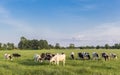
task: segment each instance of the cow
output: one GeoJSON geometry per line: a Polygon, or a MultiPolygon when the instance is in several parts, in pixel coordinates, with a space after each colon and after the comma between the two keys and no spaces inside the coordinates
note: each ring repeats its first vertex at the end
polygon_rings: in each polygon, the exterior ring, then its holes
{"type": "Polygon", "coordinates": [[[4,56],[5,59],[9,60],[13,60],[11,54],[5,53],[4,56]]]}
{"type": "Polygon", "coordinates": [[[92,56],[93,60],[98,60],[99,58],[99,57],[98,53],[94,52],[93,51],[92,56]]]}
{"type": "Polygon", "coordinates": [[[89,53],[83,52],[84,53],[80,53],[82,52],[78,53],[78,57],[81,59],[91,60],[89,59],[91,58],[89,53]]]}
{"type": "Polygon", "coordinates": [[[17,53],[13,53],[12,56],[15,57],[21,57],[21,55],[17,53]]]}
{"type": "Polygon", "coordinates": [[[59,62],[62,62],[64,67],[65,64],[66,56],[65,54],[58,54],[58,52],[55,56],[50,59],[50,63],[55,63],[53,64],[59,65],[59,62]]]}
{"type": "Polygon", "coordinates": [[[74,60],[74,52],[72,52],[71,55],[70,55],[73,60],[74,60]]]}
{"type": "Polygon", "coordinates": [[[50,53],[46,53],[46,56],[44,60],[50,60],[51,58],[55,56],[55,55],[50,53]]]}
{"type": "Polygon", "coordinates": [[[41,56],[40,54],[42,62],[44,60],[49,60],[54,56],[56,55],[49,53],[41,53],[41,56]]]}
{"type": "Polygon", "coordinates": [[[89,60],[91,59],[89,58],[91,58],[89,53],[84,52],[83,55],[84,55],[84,59],[89,60]]]}
{"type": "Polygon", "coordinates": [[[40,54],[35,54],[34,56],[34,60],[40,62],[44,62],[42,61],[48,60],[48,61],[54,56],[56,55],[49,53],[42,53],[40,54]]]}
{"type": "Polygon", "coordinates": [[[78,54],[79,59],[84,59],[84,57],[82,53],[81,52],[79,53],[78,54]]]}
{"type": "Polygon", "coordinates": [[[114,53],[110,53],[110,59],[117,59],[117,55],[114,53]]]}
{"type": "Polygon", "coordinates": [[[101,53],[102,57],[106,60],[104,61],[109,60],[109,55],[106,53],[101,53]]]}
{"type": "Polygon", "coordinates": [[[41,57],[39,54],[35,54],[34,57],[34,61],[37,62],[42,62],[41,57]]]}

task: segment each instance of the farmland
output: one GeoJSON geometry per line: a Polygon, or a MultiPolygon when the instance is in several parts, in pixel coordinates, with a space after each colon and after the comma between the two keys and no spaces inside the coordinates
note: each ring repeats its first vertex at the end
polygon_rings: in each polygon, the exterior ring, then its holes
{"type": "Polygon", "coordinates": [[[74,50],[70,49],[72,50],[8,50],[0,51],[0,75],[120,75],[119,66],[120,68],[120,50],[74,50]],[[44,52],[45,54],[45,52],[56,53],[60,53],[64,52],[65,53],[67,57],[66,58],[66,65],[64,66],[63,67],[61,62],[59,66],[55,65],[50,65],[48,61],[46,61],[42,63],[38,62],[34,62],[33,58],[34,54],[39,54],[44,52]],[[97,60],[78,60],[77,52],[89,52],[91,56],[92,54],[92,52],[98,52],[99,54],[103,52],[110,53],[116,53],[118,55],[118,59],[117,60],[113,59],[112,60],[104,61],[103,59],[97,60]],[[21,56],[20,58],[13,58],[13,60],[12,61],[4,59],[4,54],[6,53],[10,53],[10,54],[14,53],[18,53],[22,55],[21,56]],[[71,60],[70,58],[70,54],[73,50],[75,53],[75,59],[77,60],[71,60]]]}

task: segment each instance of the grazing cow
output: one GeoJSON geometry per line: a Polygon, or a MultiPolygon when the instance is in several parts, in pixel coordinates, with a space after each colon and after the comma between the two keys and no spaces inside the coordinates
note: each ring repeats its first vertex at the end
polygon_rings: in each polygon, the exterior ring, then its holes
{"type": "Polygon", "coordinates": [[[41,56],[41,61],[43,61],[45,59],[46,55],[45,53],[41,53],[40,58],[41,56]]]}
{"type": "Polygon", "coordinates": [[[49,60],[54,56],[56,55],[50,53],[46,53],[46,56],[44,60],[49,60]]]}
{"type": "Polygon", "coordinates": [[[35,62],[36,60],[42,62],[45,60],[49,60],[54,56],[56,55],[49,53],[41,53],[39,56],[38,54],[34,56],[35,62]]]}
{"type": "Polygon", "coordinates": [[[117,55],[114,53],[110,53],[110,58],[113,59],[117,59],[117,55]]]}
{"type": "Polygon", "coordinates": [[[92,54],[93,60],[98,60],[99,58],[99,57],[98,53],[94,52],[92,54]]]}
{"type": "Polygon", "coordinates": [[[60,60],[62,63],[63,61],[63,67],[65,65],[66,55],[64,54],[56,54],[55,56],[50,59],[50,63],[54,63],[53,62],[58,65],[59,65],[60,60]]]}
{"type": "Polygon", "coordinates": [[[49,53],[43,53],[40,55],[41,57],[42,62],[44,60],[49,60],[54,56],[56,55],[49,53]]]}
{"type": "Polygon", "coordinates": [[[21,55],[17,53],[13,53],[12,56],[15,57],[21,57],[21,55]]]}
{"type": "Polygon", "coordinates": [[[84,55],[84,59],[90,60],[90,58],[91,58],[89,53],[84,52],[83,55],[84,55]]]}
{"type": "Polygon", "coordinates": [[[109,55],[105,53],[102,53],[102,57],[106,60],[105,61],[109,59],[109,55]]]}
{"type": "Polygon", "coordinates": [[[71,57],[74,61],[74,52],[71,53],[71,57]]]}
{"type": "Polygon", "coordinates": [[[78,57],[81,59],[84,59],[84,57],[82,53],[78,53],[78,57]]]}
{"type": "Polygon", "coordinates": [[[34,61],[36,62],[40,62],[38,61],[43,62],[41,60],[41,56],[39,54],[35,54],[34,57],[34,61]]]}
{"type": "Polygon", "coordinates": [[[85,52],[83,53],[78,53],[78,57],[81,59],[91,60],[90,59],[90,54],[85,52]]]}
{"type": "Polygon", "coordinates": [[[5,53],[4,56],[4,58],[8,60],[12,60],[12,58],[11,54],[9,54],[5,53]]]}

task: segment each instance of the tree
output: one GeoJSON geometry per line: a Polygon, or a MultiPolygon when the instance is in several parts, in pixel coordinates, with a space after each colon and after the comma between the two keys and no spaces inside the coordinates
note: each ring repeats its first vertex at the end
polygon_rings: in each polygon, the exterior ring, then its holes
{"type": "Polygon", "coordinates": [[[55,49],[60,49],[60,45],[61,44],[57,43],[56,42],[55,49]]]}
{"type": "Polygon", "coordinates": [[[2,46],[3,50],[7,50],[7,45],[5,44],[3,44],[3,48],[2,46]]]}
{"type": "Polygon", "coordinates": [[[100,49],[100,46],[98,45],[97,44],[96,49],[100,49]]]}
{"type": "Polygon", "coordinates": [[[38,40],[34,39],[32,40],[31,41],[31,46],[30,44],[31,48],[32,49],[38,50],[39,42],[38,40]]]}
{"type": "Polygon", "coordinates": [[[74,44],[70,44],[69,47],[70,49],[74,49],[75,47],[75,45],[74,44]]]}
{"type": "Polygon", "coordinates": [[[105,49],[109,49],[111,47],[107,44],[105,44],[105,49]]]}
{"type": "Polygon", "coordinates": [[[7,46],[8,51],[9,50],[13,50],[14,48],[14,44],[13,43],[9,43],[8,41],[7,46]]]}
{"type": "Polygon", "coordinates": [[[45,40],[40,40],[39,43],[39,49],[49,49],[49,46],[47,41],[45,40]]]}
{"type": "Polygon", "coordinates": [[[49,43],[49,48],[52,49],[54,49],[54,46],[50,44],[49,43]]]}
{"type": "Polygon", "coordinates": [[[49,49],[49,46],[47,41],[45,39],[44,42],[44,47],[45,49],[49,49]]]}
{"type": "Polygon", "coordinates": [[[18,48],[21,49],[28,49],[28,41],[25,37],[21,37],[20,40],[20,42],[18,44],[18,48]]]}

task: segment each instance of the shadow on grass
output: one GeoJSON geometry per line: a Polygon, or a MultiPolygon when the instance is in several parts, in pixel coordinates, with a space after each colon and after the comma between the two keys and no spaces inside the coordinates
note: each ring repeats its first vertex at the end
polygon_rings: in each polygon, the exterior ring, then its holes
{"type": "Polygon", "coordinates": [[[34,60],[30,59],[25,59],[27,60],[20,61],[19,64],[27,66],[34,66],[45,65],[49,65],[49,62],[35,62],[34,60]]]}

